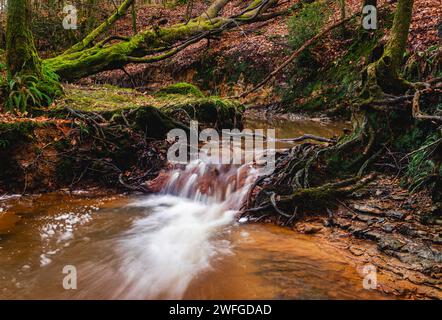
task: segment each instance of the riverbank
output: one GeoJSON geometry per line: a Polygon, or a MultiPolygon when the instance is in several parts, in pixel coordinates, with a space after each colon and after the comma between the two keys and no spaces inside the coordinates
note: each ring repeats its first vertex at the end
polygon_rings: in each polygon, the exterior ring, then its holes
{"type": "Polygon", "coordinates": [[[206,96],[197,88],[187,83],[179,83],[162,89],[150,96],[131,89],[124,89],[106,85],[102,86],[83,86],[68,85],[64,86],[65,96],[46,109],[36,109],[30,114],[2,114],[0,118],[0,165],[3,169],[0,173],[0,193],[20,193],[49,192],[64,188],[73,189],[97,186],[127,190],[149,192],[141,183],[155,177],[166,164],[166,154],[170,143],[165,139],[169,130],[178,129],[189,130],[189,121],[194,120],[199,121],[200,125],[217,129],[241,127],[243,106],[237,102],[214,96],[206,96]]]}

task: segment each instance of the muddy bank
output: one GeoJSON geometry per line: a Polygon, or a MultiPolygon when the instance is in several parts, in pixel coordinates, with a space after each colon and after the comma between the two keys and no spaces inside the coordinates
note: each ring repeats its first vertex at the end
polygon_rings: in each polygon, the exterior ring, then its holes
{"type": "Polygon", "coordinates": [[[357,260],[372,264],[378,268],[379,272],[389,278],[392,282],[379,288],[382,291],[409,298],[421,298],[442,299],[442,222],[436,208],[427,193],[411,194],[406,190],[399,187],[393,177],[381,176],[377,181],[370,184],[366,188],[349,199],[342,201],[337,200],[336,208],[328,210],[327,214],[313,213],[292,227],[296,231],[309,234],[323,234],[340,247],[348,250],[348,254],[357,260]]]}

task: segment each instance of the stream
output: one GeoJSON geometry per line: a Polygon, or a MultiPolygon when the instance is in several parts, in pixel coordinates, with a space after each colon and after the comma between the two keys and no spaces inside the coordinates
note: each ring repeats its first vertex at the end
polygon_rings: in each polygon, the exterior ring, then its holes
{"type": "MultiPolygon", "coordinates": [[[[250,166],[223,166],[211,164],[209,160],[196,160],[184,167],[170,170],[160,193],[149,196],[106,195],[102,192],[78,191],[70,194],[62,192],[42,195],[23,196],[5,195],[0,197],[0,299],[381,299],[386,297],[377,292],[365,290],[362,285],[363,278],[357,271],[353,261],[321,237],[296,233],[288,229],[262,224],[248,224],[242,219],[238,221],[237,213],[257,176],[257,170],[250,166]],[[66,290],[63,286],[65,266],[75,266],[78,281],[76,290],[66,290]]],[[[278,124],[277,138],[291,138],[307,133],[330,137],[341,131],[344,125],[301,120],[278,124]]],[[[271,123],[250,120],[247,125],[251,129],[273,127],[271,123]]]]}

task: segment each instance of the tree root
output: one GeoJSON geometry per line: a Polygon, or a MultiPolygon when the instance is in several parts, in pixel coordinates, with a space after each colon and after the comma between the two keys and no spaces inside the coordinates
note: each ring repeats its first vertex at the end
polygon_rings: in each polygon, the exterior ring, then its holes
{"type": "Polygon", "coordinates": [[[438,89],[434,89],[428,88],[424,90],[417,90],[413,98],[412,107],[412,114],[415,119],[420,120],[428,120],[442,122],[442,116],[430,115],[423,114],[420,109],[420,100],[422,93],[430,91],[437,91],[442,94],[442,90],[438,89]]]}

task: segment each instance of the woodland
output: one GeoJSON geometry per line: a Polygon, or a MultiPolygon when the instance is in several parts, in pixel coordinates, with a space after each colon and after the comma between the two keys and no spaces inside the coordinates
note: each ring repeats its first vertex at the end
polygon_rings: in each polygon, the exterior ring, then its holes
{"type": "Polygon", "coordinates": [[[286,140],[291,146],[277,152],[275,172],[255,180],[241,208],[240,216],[256,223],[271,223],[306,234],[315,234],[324,228],[337,228],[351,237],[375,244],[375,254],[355,253],[355,259],[387,257],[395,262],[378,259],[379,267],[403,279],[383,291],[411,298],[442,298],[442,7],[439,0],[210,0],[114,0],[108,1],[86,0],[2,0],[0,9],[0,194],[31,194],[90,188],[132,193],[152,194],[158,192],[165,172],[170,169],[166,156],[170,142],[166,138],[168,131],[178,128],[188,131],[191,120],[198,120],[202,128],[229,129],[246,127],[251,113],[264,121],[284,119],[290,127],[291,118],[346,123],[340,133],[327,137],[306,132],[286,140]]]}

